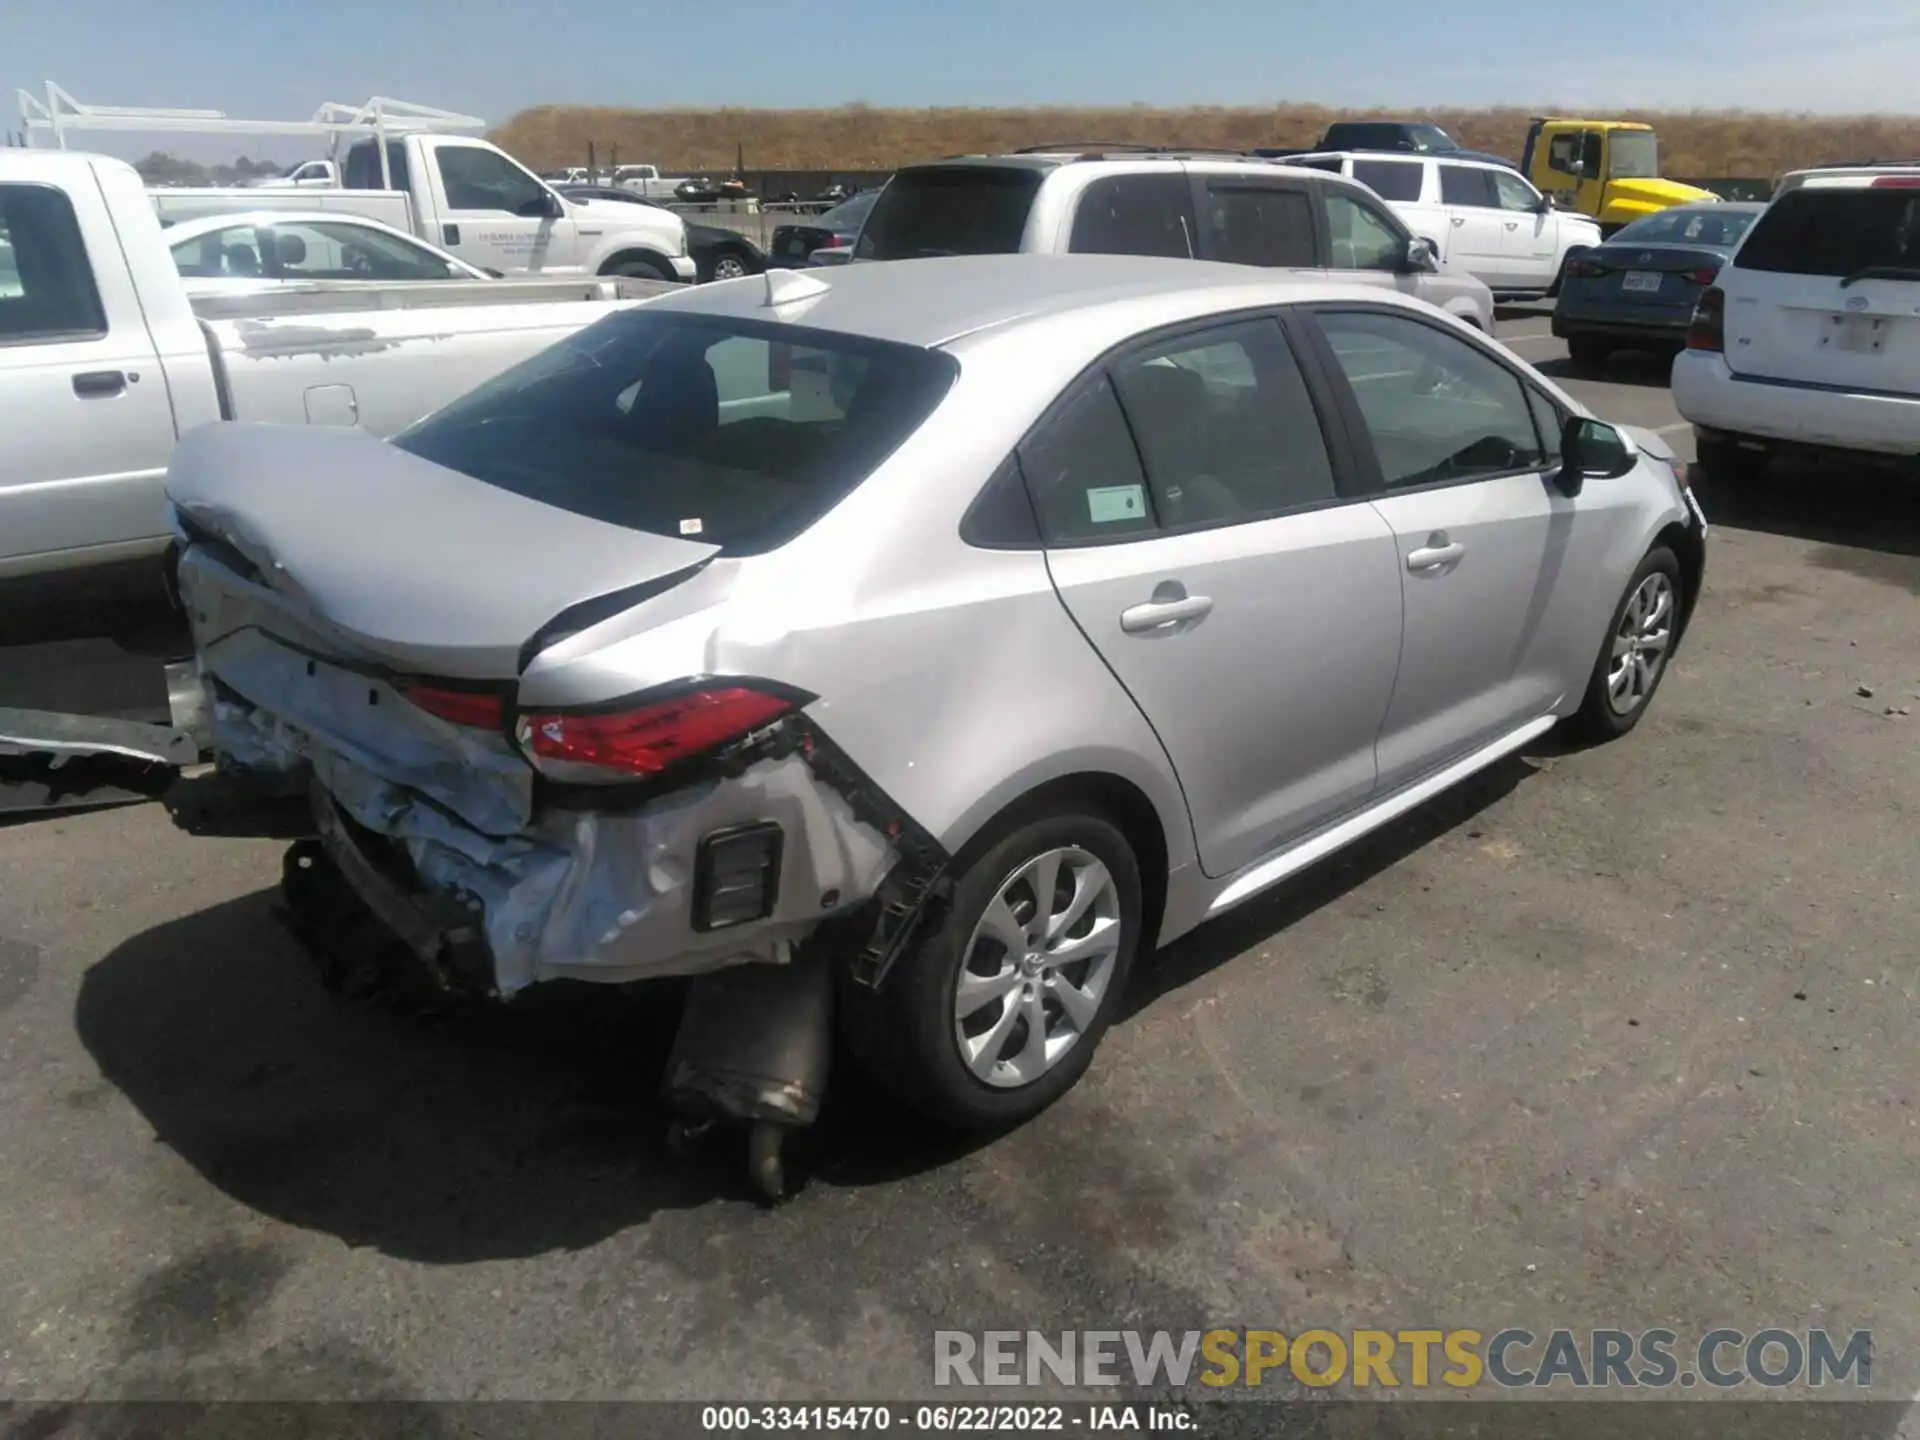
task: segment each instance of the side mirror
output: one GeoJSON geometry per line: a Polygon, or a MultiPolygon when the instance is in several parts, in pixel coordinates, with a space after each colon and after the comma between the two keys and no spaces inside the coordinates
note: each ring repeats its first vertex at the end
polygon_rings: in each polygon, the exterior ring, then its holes
{"type": "Polygon", "coordinates": [[[1614,427],[1598,420],[1577,416],[1568,418],[1561,435],[1561,468],[1556,481],[1564,494],[1578,496],[1587,479],[1602,480],[1618,478],[1629,473],[1637,463],[1637,452],[1624,435],[1614,427]]]}
{"type": "Polygon", "coordinates": [[[1432,241],[1423,237],[1413,237],[1407,241],[1402,265],[1403,273],[1437,273],[1440,269],[1437,249],[1432,241]]]}
{"type": "Polygon", "coordinates": [[[1544,215],[1552,212],[1555,206],[1554,198],[1549,194],[1543,192],[1538,197],[1532,208],[1534,213],[1544,215]]]}

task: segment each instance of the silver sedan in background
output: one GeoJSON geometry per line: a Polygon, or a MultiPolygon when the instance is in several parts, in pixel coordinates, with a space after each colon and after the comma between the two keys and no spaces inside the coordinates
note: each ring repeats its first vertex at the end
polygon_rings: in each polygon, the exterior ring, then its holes
{"type": "MultiPolygon", "coordinates": [[[[1623,735],[1646,713],[1702,585],[1705,526],[1664,443],[1604,424],[1513,354],[1429,305],[1376,288],[1205,262],[1101,256],[986,256],[781,273],[678,293],[607,318],[384,443],[346,430],[219,425],[184,440],[169,485],[182,547],[177,563],[225,766],[262,784],[311,786],[319,840],[376,916],[447,984],[505,996],[540,981],[831,968],[840,1020],[872,1077],[942,1123],[991,1127],[1036,1114],[1083,1074],[1136,960],[1564,723],[1591,740],[1623,735]]],[[[736,1028],[782,1022],[742,1001],[727,1016],[736,1028]]]]}

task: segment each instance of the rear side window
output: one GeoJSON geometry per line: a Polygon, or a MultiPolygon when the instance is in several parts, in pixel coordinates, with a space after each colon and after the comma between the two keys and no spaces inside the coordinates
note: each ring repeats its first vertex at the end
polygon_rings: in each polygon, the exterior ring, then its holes
{"type": "Polygon", "coordinates": [[[958,369],[940,352],[766,321],[671,314],[636,309],[608,317],[504,373],[395,438],[397,447],[505,490],[611,525],[716,544],[729,554],[755,554],[776,547],[805,529],[873,472],[938,407],[958,369]]]}
{"type": "Polygon", "coordinates": [[[1050,544],[1073,544],[1135,536],[1155,529],[1144,473],[1131,434],[1110,381],[1105,376],[1076,392],[1018,452],[1045,540],[1050,544]]]}
{"type": "MultiPolygon", "coordinates": [[[[379,154],[375,141],[365,140],[355,143],[349,150],[342,177],[343,188],[358,190],[379,190],[384,188],[379,154]]],[[[387,145],[388,159],[388,175],[395,190],[410,190],[411,186],[405,146],[401,141],[389,141],[387,145]]]]}
{"type": "Polygon", "coordinates": [[[1387,201],[1416,202],[1421,199],[1424,177],[1424,167],[1421,163],[1384,160],[1354,160],[1352,168],[1352,178],[1368,186],[1387,201]]]}
{"type": "Polygon", "coordinates": [[[1871,268],[1914,272],[1901,278],[1920,279],[1920,189],[1815,188],[1791,191],[1764,212],[1733,259],[1736,269],[1843,278],[1871,268]]]}
{"type": "Polygon", "coordinates": [[[34,184],[0,184],[0,345],[92,338],[106,333],[105,317],[72,206],[66,195],[53,187],[34,184]]]}
{"type": "Polygon", "coordinates": [[[1019,253],[1029,212],[1044,175],[1038,170],[995,166],[949,166],[899,171],[879,195],[861,230],[855,253],[861,259],[885,260],[954,255],[1019,253]]]}
{"type": "Polygon", "coordinates": [[[1442,200],[1444,204],[1498,209],[1498,200],[1491,171],[1467,166],[1442,163],[1439,167],[1442,185],[1442,200]]]}
{"type": "Polygon", "coordinates": [[[1211,181],[1201,219],[1202,252],[1208,259],[1271,267],[1311,267],[1317,263],[1312,206],[1308,193],[1300,189],[1236,184],[1229,181],[1211,181]]]}
{"type": "Polygon", "coordinates": [[[1095,180],[1080,196],[1072,229],[1070,248],[1073,252],[1192,258],[1191,193],[1187,176],[1176,169],[1170,173],[1116,176],[1095,180]]]}
{"type": "Polygon", "coordinates": [[[1264,319],[1182,336],[1115,364],[1111,374],[1146,467],[1156,512],[1165,526],[1220,524],[1255,519],[1334,499],[1333,472],[1318,418],[1299,368],[1279,324],[1264,319]]]}

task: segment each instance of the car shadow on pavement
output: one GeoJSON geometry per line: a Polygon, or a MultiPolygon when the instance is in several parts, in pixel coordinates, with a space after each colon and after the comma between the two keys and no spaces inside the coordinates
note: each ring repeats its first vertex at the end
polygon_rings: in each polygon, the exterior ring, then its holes
{"type": "Polygon", "coordinates": [[[1813,561],[1828,568],[1847,570],[1920,594],[1920,563],[1904,557],[1920,556],[1920,488],[1915,476],[1837,462],[1774,461],[1754,477],[1736,484],[1715,483],[1697,465],[1692,468],[1691,484],[1710,523],[1808,540],[1828,546],[1883,552],[1877,556],[1815,551],[1813,561]]]}
{"type": "Polygon", "coordinates": [[[1534,366],[1540,373],[1562,382],[1577,381],[1618,384],[1665,390],[1670,386],[1673,358],[1672,351],[1632,351],[1622,350],[1609,357],[1603,365],[1579,367],[1569,358],[1561,357],[1542,361],[1534,366]]]}

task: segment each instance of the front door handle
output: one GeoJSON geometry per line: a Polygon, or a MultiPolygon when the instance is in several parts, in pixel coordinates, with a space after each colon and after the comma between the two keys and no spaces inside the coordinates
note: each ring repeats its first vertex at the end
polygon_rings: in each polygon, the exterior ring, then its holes
{"type": "Polygon", "coordinates": [[[1505,228],[1510,231],[1516,230],[1518,227],[1518,221],[1510,221],[1506,223],[1505,228]]]}
{"type": "Polygon", "coordinates": [[[1456,216],[1451,219],[1452,226],[1461,227],[1465,225],[1466,221],[1465,217],[1456,216]]]}
{"type": "Polygon", "coordinates": [[[1464,556],[1465,548],[1462,544],[1449,541],[1443,531],[1430,536],[1427,545],[1413,550],[1406,555],[1407,570],[1417,572],[1435,570],[1452,565],[1464,556]]]}
{"type": "Polygon", "coordinates": [[[113,396],[123,392],[127,383],[126,375],[120,370],[81,372],[72,376],[72,389],[77,396],[84,398],[113,396]]]}
{"type": "Polygon", "coordinates": [[[1213,601],[1207,596],[1187,596],[1183,593],[1176,598],[1157,599],[1130,607],[1121,613],[1120,622],[1123,633],[1139,634],[1157,631],[1185,622],[1202,618],[1213,609],[1213,601]]]}

